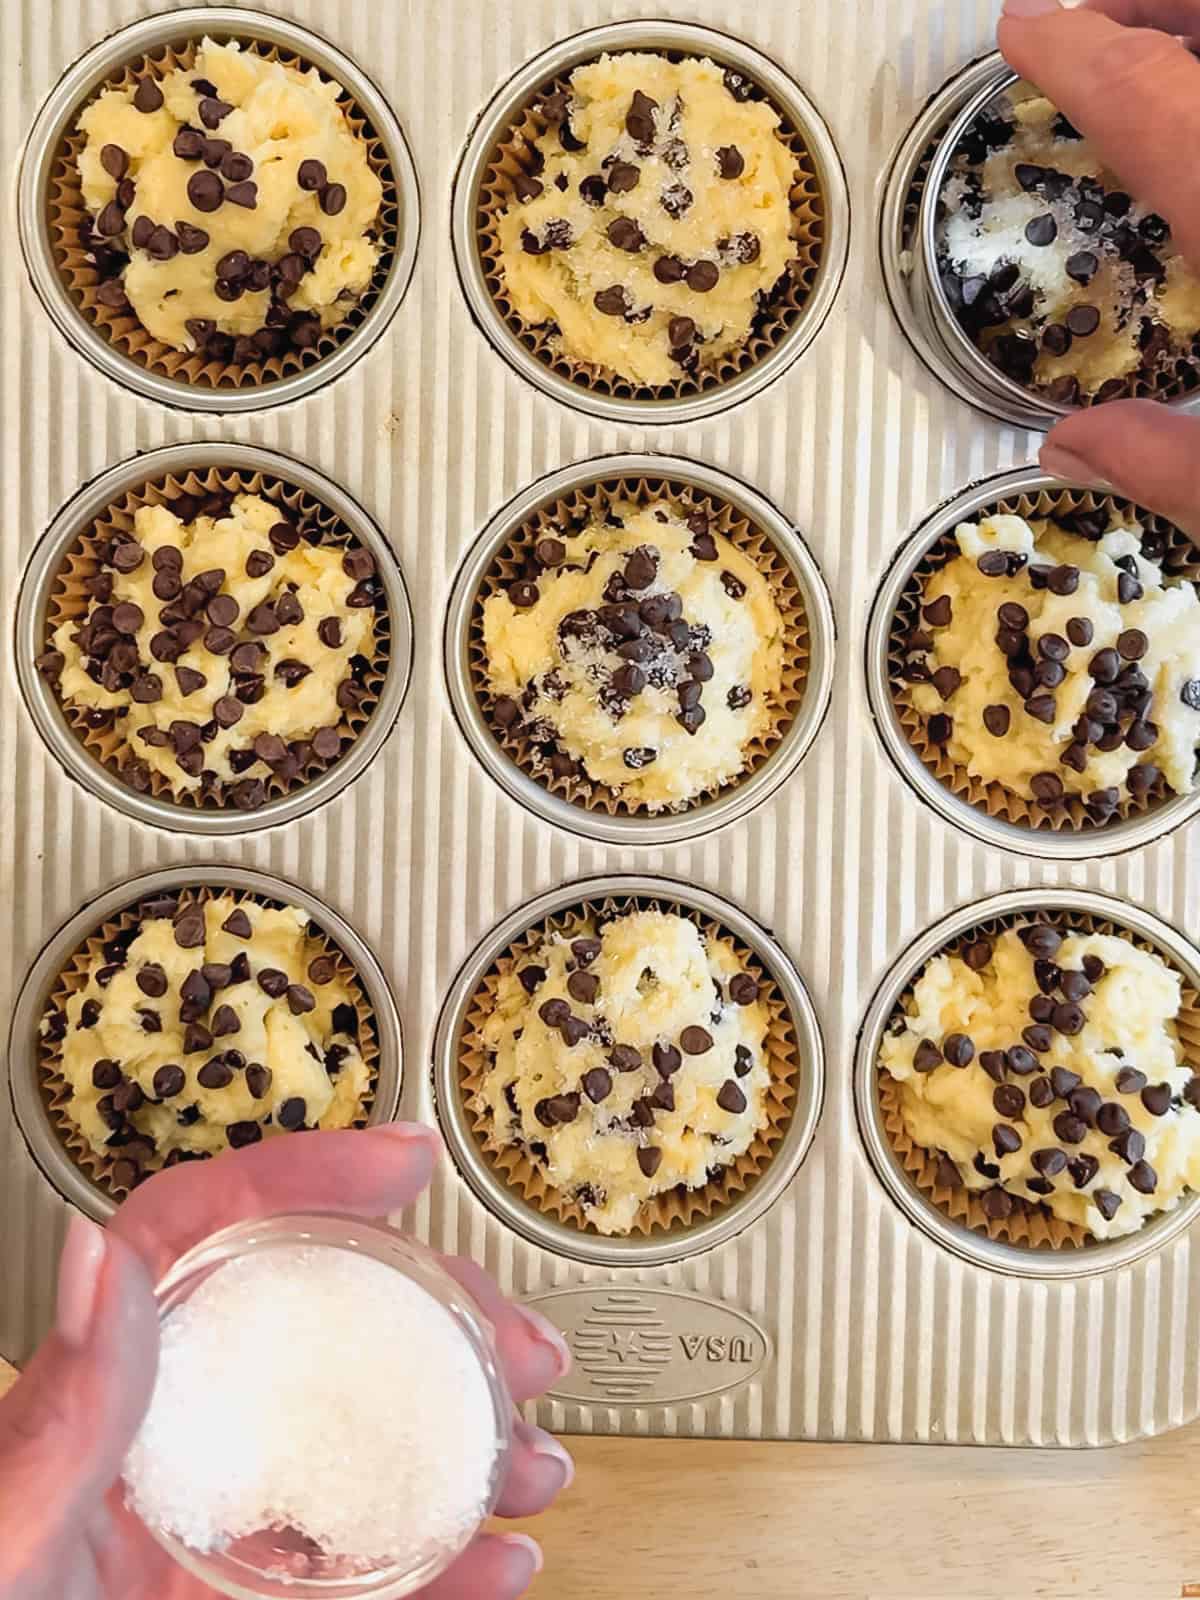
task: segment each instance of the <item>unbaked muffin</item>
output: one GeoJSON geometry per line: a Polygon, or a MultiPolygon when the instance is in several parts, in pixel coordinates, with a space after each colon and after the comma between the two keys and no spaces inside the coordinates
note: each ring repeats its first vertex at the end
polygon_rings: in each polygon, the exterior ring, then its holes
{"type": "Polygon", "coordinates": [[[519,728],[531,745],[551,752],[543,758],[554,774],[576,774],[615,793],[630,808],[673,811],[735,779],[745,768],[748,751],[776,721],[785,665],[785,626],[773,589],[753,559],[712,527],[709,515],[653,500],[638,505],[618,498],[565,537],[541,537],[532,551],[532,566],[484,602],[482,631],[493,722],[503,729],[519,728]]]}
{"type": "Polygon", "coordinates": [[[317,345],[324,331],[342,322],[370,285],[380,256],[379,223],[384,188],[340,102],[341,88],[315,69],[285,64],[231,42],[205,40],[195,51],[193,63],[105,90],[80,113],[78,171],[88,218],[82,243],[91,250],[102,281],[95,301],[109,313],[131,312],[152,339],[168,349],[200,353],[215,363],[245,365],[317,345]]]}
{"type": "Polygon", "coordinates": [[[86,610],[54,626],[38,664],[75,723],[117,730],[120,742],[111,757],[123,780],[138,790],[166,788],[173,797],[252,810],[264,804],[272,788],[289,787],[313,769],[334,763],[355,734],[350,723],[370,696],[362,680],[377,655],[376,610],[380,592],[373,555],[363,547],[323,541],[319,530],[299,527],[288,512],[262,494],[217,491],[138,506],[128,532],[114,535],[99,551],[103,559],[83,583],[86,610]]]}
{"type": "Polygon", "coordinates": [[[268,905],[225,891],[164,897],[120,918],[69,965],[40,1026],[43,1067],[61,1125],[84,1140],[91,1161],[114,1190],[127,1190],[148,1173],[185,1158],[206,1156],[307,1127],[348,1128],[363,1116],[372,1082],[363,1051],[360,986],[347,960],[296,907],[268,905]]]}
{"type": "Polygon", "coordinates": [[[1081,800],[1089,821],[1100,824],[1149,797],[1193,792],[1200,741],[1200,597],[1193,583],[1166,570],[1162,549],[1131,516],[1098,509],[1032,519],[1002,513],[955,529],[958,552],[925,579],[917,623],[902,642],[899,674],[923,723],[924,739],[970,777],[1048,809],[1081,800]]]}
{"type": "Polygon", "coordinates": [[[939,203],[938,266],[953,311],[966,332],[1007,376],[1061,403],[1072,405],[1136,394],[1194,389],[1200,378],[1195,362],[1200,345],[1200,282],[1175,249],[1166,220],[1141,208],[1103,165],[1090,143],[1038,92],[1023,83],[980,114],[955,154],[939,203]]]}
{"type": "Polygon", "coordinates": [[[902,1124],[912,1144],[939,1157],[932,1184],[949,1195],[964,1189],[977,1193],[986,1220],[1003,1224],[1019,1206],[1039,1207],[1099,1240],[1135,1232],[1154,1216],[1171,1209],[1200,1184],[1200,1082],[1181,1042],[1178,1023],[1184,1003],[1180,977],[1156,954],[1114,934],[1064,930],[1043,919],[971,939],[956,954],[940,953],[926,964],[881,1045],[878,1065],[898,1087],[902,1124]]]}
{"type": "Polygon", "coordinates": [[[592,916],[565,932],[550,931],[499,978],[491,1011],[480,1031],[487,1059],[477,1099],[486,1113],[494,1145],[516,1148],[536,1163],[551,1186],[580,1205],[585,1219],[604,1234],[628,1234],[645,1202],[678,1187],[697,1190],[738,1162],[768,1125],[770,1015],[755,975],[748,970],[729,941],[703,931],[687,917],[664,911],[638,910],[598,923],[592,916]]]}
{"type": "Polygon", "coordinates": [[[553,328],[553,342],[564,357],[647,388],[662,387],[718,366],[752,336],[758,318],[798,259],[790,197],[798,176],[796,156],[780,136],[780,117],[766,101],[752,97],[746,78],[705,58],[673,61],[651,52],[606,56],[574,70],[567,88],[540,102],[548,128],[533,147],[533,167],[514,178],[511,202],[499,219],[499,270],[510,305],[527,325],[553,328]]]}

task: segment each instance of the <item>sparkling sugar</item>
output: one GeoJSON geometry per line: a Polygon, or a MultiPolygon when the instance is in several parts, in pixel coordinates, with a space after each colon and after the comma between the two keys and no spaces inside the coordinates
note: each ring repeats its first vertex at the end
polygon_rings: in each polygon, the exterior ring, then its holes
{"type": "Polygon", "coordinates": [[[493,1399],[478,1358],[454,1318],[416,1283],[374,1259],[327,1246],[283,1245],[222,1265],[164,1321],[159,1370],[151,1406],[124,1466],[128,1501],[142,1518],[197,1552],[213,1553],[262,1530],[290,1529],[361,1571],[394,1565],[412,1570],[433,1552],[458,1545],[484,1515],[498,1446],[493,1399]]]}

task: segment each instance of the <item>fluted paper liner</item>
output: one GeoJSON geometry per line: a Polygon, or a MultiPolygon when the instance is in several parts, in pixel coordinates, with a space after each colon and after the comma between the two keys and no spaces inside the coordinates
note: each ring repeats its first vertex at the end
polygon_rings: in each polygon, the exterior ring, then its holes
{"type": "MultiPolygon", "coordinates": [[[[718,364],[660,386],[642,386],[605,366],[574,359],[558,346],[557,331],[547,324],[529,324],[516,311],[506,291],[497,220],[515,198],[513,183],[519,173],[535,174],[534,145],[550,125],[540,109],[545,98],[557,92],[571,93],[570,76],[589,61],[578,61],[536,92],[530,103],[517,112],[492,153],[475,198],[478,250],[486,284],[498,315],[528,350],[559,376],[595,393],[644,401],[677,400],[713,390],[755,365],[775,348],[800,320],[817,278],[824,251],[827,199],[802,132],[781,108],[755,85],[755,97],[769,102],[781,121],[777,135],[795,159],[795,175],[789,195],[795,256],[755,318],[747,340],[724,355],[718,364]]],[[[671,51],[672,59],[702,53],[671,51]]]]}
{"type": "MultiPolygon", "coordinates": [[[[1137,376],[1128,381],[1124,392],[1108,399],[1135,397],[1164,401],[1177,399],[1192,393],[1200,386],[1200,367],[1194,364],[1200,361],[1200,335],[1193,340],[1190,353],[1176,356],[1173,370],[1161,369],[1148,378],[1137,376]]],[[[911,180],[904,204],[904,236],[906,247],[912,248],[919,234],[921,206],[931,167],[942,141],[940,136],[924,152],[911,180]]],[[[1010,374],[1004,375],[1035,397],[1044,397],[1045,389],[1037,384],[1022,384],[1010,374]]],[[[1097,403],[1096,395],[1081,395],[1077,408],[1085,408],[1097,403]]],[[[932,304],[940,314],[940,304],[931,297],[932,304]]],[[[934,263],[929,263],[926,270],[932,270],[934,263]]],[[[1006,96],[1010,89],[998,92],[1006,96]]]]}
{"type": "Polygon", "coordinates": [[[772,698],[770,725],[743,749],[744,767],[729,783],[704,790],[673,810],[677,813],[692,810],[737,786],[767,763],[799,714],[807,684],[810,655],[810,634],[803,593],[794,573],[766,535],[730,503],[713,493],[680,482],[643,477],[602,479],[576,487],[534,511],[496,554],[481,582],[468,619],[468,666],[472,687],[498,747],[522,771],[557,796],[585,809],[613,816],[649,816],[663,814],[586,775],[556,777],[518,723],[506,729],[493,716],[495,699],[488,681],[488,658],[483,635],[483,611],[488,598],[505,591],[542,536],[561,536],[563,528],[579,528],[620,499],[642,506],[665,501],[682,519],[699,510],[709,513],[711,530],[727,539],[756,566],[768,583],[784,626],[784,657],[780,683],[772,698]]]}
{"type": "Polygon", "coordinates": [[[589,901],[539,920],[508,947],[492,964],[471,999],[457,1047],[458,1082],[475,1139],[492,1173],[536,1210],[582,1232],[598,1234],[581,1205],[551,1185],[530,1154],[497,1138],[480,1088],[489,1065],[482,1030],[494,1008],[500,978],[552,933],[573,933],[590,917],[609,919],[636,910],[659,910],[688,917],[709,939],[718,939],[734,950],[745,969],[753,973],[771,1017],[764,1047],[772,1077],[765,1103],[766,1122],[747,1151],[697,1190],[678,1187],[644,1201],[629,1232],[644,1236],[680,1232],[716,1214],[755,1184],[778,1152],[794,1114],[800,1072],[805,1070],[793,1021],[772,974],[759,957],[716,922],[684,905],[648,896],[589,901]]]}
{"type": "MultiPolygon", "coordinates": [[[[119,1147],[107,1154],[97,1154],[70,1115],[72,1091],[61,1070],[61,1045],[49,1042],[39,1033],[37,1044],[39,1086],[46,1115],[68,1155],[96,1188],[117,1201],[128,1191],[112,1182],[112,1169],[124,1153],[119,1147]]],[[[109,918],[89,936],[64,965],[42,1013],[43,1018],[57,1011],[65,1014],[67,998],[85,987],[94,963],[103,959],[103,946],[118,935],[140,927],[146,919],[141,900],[109,918]]],[[[338,978],[347,986],[353,998],[358,1024],[357,1044],[369,1072],[370,1084],[353,1127],[365,1128],[376,1089],[380,1051],[374,1017],[356,969],[333,938],[310,919],[310,941],[320,941],[323,951],[335,958],[338,978]]],[[[177,896],[180,904],[200,903],[229,894],[239,904],[252,902],[277,909],[289,903],[231,886],[180,887],[177,896]]],[[[151,902],[176,894],[175,890],[164,890],[144,898],[151,902]]],[[[161,1170],[158,1157],[148,1171],[161,1170]]]]}
{"type": "MultiPolygon", "coordinates": [[[[981,1202],[984,1191],[947,1188],[937,1182],[938,1153],[913,1144],[904,1126],[899,1083],[881,1066],[877,1068],[877,1091],[887,1137],[902,1169],[927,1201],[954,1223],[998,1241],[1037,1250],[1080,1249],[1096,1243],[1089,1230],[1056,1217],[1048,1208],[1013,1193],[1014,1209],[1009,1219],[995,1220],[986,1216],[981,1202]]],[[[1157,955],[1174,968],[1168,957],[1150,940],[1137,937],[1127,929],[1088,913],[1049,913],[1021,912],[984,921],[950,941],[938,954],[956,955],[966,943],[982,935],[994,937],[1004,931],[1040,920],[1075,933],[1115,935],[1157,955]]],[[[1180,1011],[1175,1020],[1184,1055],[1195,1073],[1200,1075],[1200,996],[1181,972],[1183,986],[1180,1011]]],[[[920,972],[915,971],[893,1015],[902,1015],[920,972]]]]}
{"type": "MultiPolygon", "coordinates": [[[[179,474],[171,473],[129,489],[78,535],[64,557],[48,601],[43,648],[52,648],[54,631],[65,622],[82,621],[92,600],[83,582],[101,571],[101,550],[115,537],[133,534],[136,511],[143,506],[169,505],[180,494],[202,495],[218,491],[263,495],[294,520],[320,532],[319,545],[351,549],[357,543],[332,510],[312,494],[272,474],[212,466],[179,474]]],[[[374,612],[375,651],[370,667],[360,682],[366,696],[358,708],[348,711],[338,707],[338,727],[344,747],[330,762],[313,753],[304,770],[290,782],[272,771],[265,781],[269,800],[295,791],[345,757],[350,743],[361,734],[375,711],[390,664],[390,618],[386,608],[374,612]]],[[[121,731],[131,718],[116,718],[110,726],[89,727],[87,707],[65,704],[55,684],[50,685],[73,732],[91,756],[128,785],[123,767],[143,757],[135,738],[126,738],[121,731]]],[[[150,767],[150,793],[159,800],[206,811],[227,809],[222,782],[206,789],[173,785],[164,773],[150,767]]]]}
{"type": "MultiPolygon", "coordinates": [[[[370,285],[361,297],[347,306],[343,321],[324,329],[316,345],[303,351],[289,347],[280,354],[244,364],[211,360],[200,349],[188,353],[152,337],[129,308],[115,311],[97,302],[96,291],[102,280],[80,238],[80,229],[91,217],[82,195],[78,158],[87,140],[76,128],[80,106],[53,162],[47,192],[47,222],[53,254],[66,289],[79,312],[124,356],[157,375],[205,389],[262,387],[315,365],[341,345],[366,318],[390,271],[401,224],[399,199],[391,164],[383,145],[348,90],[340,84],[339,103],[351,128],[365,147],[368,163],[382,183],[383,196],[373,232],[381,251],[370,285]]],[[[143,75],[160,79],[178,67],[190,68],[194,63],[199,41],[162,46],[137,57],[93,91],[93,98],[108,89],[130,87],[143,75]]],[[[268,60],[303,69],[311,65],[298,54],[252,37],[237,37],[242,47],[268,60]]],[[[217,37],[226,38],[225,30],[216,29],[217,37]]]]}
{"type": "MultiPolygon", "coordinates": [[[[1065,794],[1061,800],[1047,805],[1022,795],[998,782],[985,783],[952,759],[943,747],[932,745],[927,738],[925,717],[912,704],[911,687],[902,677],[906,636],[920,625],[919,616],[926,583],[951,560],[960,555],[953,530],[949,530],[923,555],[909,575],[892,618],[888,642],[888,681],[895,712],[907,740],[936,779],[957,798],[1005,822],[1035,830],[1103,833],[1106,825],[1091,818],[1079,794],[1065,794]]],[[[1035,494],[1024,493],[999,499],[968,521],[1000,514],[1014,514],[1026,519],[1050,519],[1079,512],[1130,513],[1146,531],[1160,535],[1166,548],[1162,567],[1172,575],[1200,585],[1200,549],[1174,525],[1120,497],[1070,489],[1042,490],[1035,494]]],[[[1135,797],[1126,793],[1113,817],[1122,820],[1157,809],[1173,792],[1161,777],[1148,793],[1135,797]]]]}

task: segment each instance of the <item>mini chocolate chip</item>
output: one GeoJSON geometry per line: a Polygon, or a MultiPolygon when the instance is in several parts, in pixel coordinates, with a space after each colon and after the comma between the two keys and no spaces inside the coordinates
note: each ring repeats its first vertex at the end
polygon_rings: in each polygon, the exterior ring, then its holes
{"type": "Polygon", "coordinates": [[[1004,1220],[1011,1216],[1015,1204],[1012,1196],[1002,1189],[994,1188],[984,1192],[981,1197],[980,1204],[986,1216],[992,1220],[1004,1220]]]}
{"type": "Polygon", "coordinates": [[[661,1163],[662,1157],[662,1150],[654,1146],[638,1147],[637,1154],[637,1160],[640,1170],[646,1178],[653,1178],[661,1163]]]}
{"type": "Polygon", "coordinates": [[[1088,337],[1096,332],[1100,324],[1101,316],[1098,307],[1088,304],[1080,304],[1071,308],[1066,317],[1066,323],[1072,334],[1079,337],[1088,337]]]}
{"type": "Polygon", "coordinates": [[[257,202],[258,188],[256,182],[251,180],[234,183],[225,189],[224,199],[230,203],[246,209],[255,209],[257,202]]]}
{"type": "Polygon", "coordinates": [[[1140,1193],[1147,1195],[1154,1193],[1157,1187],[1158,1179],[1155,1169],[1144,1159],[1140,1159],[1132,1165],[1127,1175],[1130,1185],[1140,1193]]]}
{"type": "Polygon", "coordinates": [[[929,717],[926,727],[926,734],[930,743],[936,746],[945,745],[949,740],[953,730],[952,720],[947,714],[937,713],[929,717]]]}
{"type": "Polygon", "coordinates": [[[718,1105],[724,1110],[735,1115],[744,1112],[748,1104],[745,1094],[737,1083],[732,1079],[727,1079],[722,1085],[716,1097],[718,1105]]]}
{"type": "Polygon", "coordinates": [[[945,1038],[942,1048],[946,1061],[958,1068],[966,1067],[974,1059],[975,1047],[969,1036],[959,1032],[953,1032],[945,1038]]]}
{"type": "Polygon", "coordinates": [[[1045,213],[1034,217],[1027,224],[1024,231],[1025,238],[1031,244],[1038,247],[1044,247],[1054,242],[1058,235],[1058,225],[1052,213],[1045,213]]]}
{"type": "Polygon", "coordinates": [[[273,998],[280,998],[287,992],[289,984],[287,974],[278,969],[266,967],[259,970],[257,974],[257,983],[264,993],[273,998]]]}
{"type": "Polygon", "coordinates": [[[303,1127],[307,1114],[307,1103],[303,1097],[293,1096],[283,1101],[275,1114],[278,1125],[288,1131],[296,1131],[303,1127]]]}
{"type": "Polygon", "coordinates": [[[934,1070],[943,1063],[943,1057],[942,1050],[931,1039],[921,1039],[914,1050],[913,1066],[915,1070],[921,1073],[926,1073],[934,1070]]]}
{"type": "Polygon", "coordinates": [[[662,1077],[669,1077],[682,1066],[682,1056],[680,1051],[673,1046],[657,1042],[652,1049],[652,1058],[654,1066],[662,1077]]]}
{"type": "Polygon", "coordinates": [[[681,1048],[686,1054],[695,1056],[704,1054],[713,1048],[713,1040],[711,1034],[704,1028],[693,1025],[684,1028],[681,1033],[679,1042],[681,1048]]]}
{"type": "Polygon", "coordinates": [[[223,1037],[240,1031],[241,1023],[235,1010],[227,1004],[221,1004],[213,1011],[210,1024],[214,1037],[223,1037]]]}
{"type": "Polygon", "coordinates": [[[715,263],[707,260],[699,260],[687,269],[685,279],[689,288],[698,293],[706,293],[715,288],[719,280],[719,270],[715,263]]]}
{"type": "Polygon", "coordinates": [[[1169,1084],[1161,1083],[1153,1085],[1148,1085],[1141,1091],[1141,1103],[1152,1116],[1159,1117],[1166,1115],[1170,1111],[1172,1100],[1172,1091],[1169,1084]]]}
{"type": "Polygon", "coordinates": [[[220,178],[213,172],[206,170],[194,172],[189,178],[187,184],[187,193],[190,203],[201,213],[210,213],[217,210],[225,197],[225,192],[220,178]]]}
{"type": "Polygon", "coordinates": [[[983,713],[984,724],[988,731],[995,737],[1004,737],[1009,730],[1011,719],[1011,714],[1007,706],[996,704],[985,706],[983,713]]]}
{"type": "Polygon", "coordinates": [[[1015,1085],[1001,1084],[993,1091],[992,1102],[997,1113],[1004,1117],[1014,1120],[1020,1118],[1024,1113],[1026,1105],[1026,1096],[1024,1091],[1015,1085]]]}
{"type": "Polygon", "coordinates": [[[599,979],[591,973],[580,971],[571,974],[567,981],[567,988],[572,998],[583,1004],[593,1004],[600,989],[599,979]]]}
{"type": "Polygon", "coordinates": [[[612,1091],[612,1077],[604,1067],[596,1067],[585,1073],[582,1079],[582,1088],[588,1099],[594,1103],[601,1103],[612,1091]]]}
{"type": "Polygon", "coordinates": [[[263,1099],[269,1091],[273,1076],[271,1069],[259,1063],[252,1063],[245,1069],[245,1082],[252,1097],[256,1099],[263,1099]]]}
{"type": "Polygon", "coordinates": [[[1055,803],[1062,798],[1065,791],[1062,781],[1055,773],[1043,772],[1034,775],[1030,780],[1030,788],[1034,797],[1043,804],[1055,803]]]}

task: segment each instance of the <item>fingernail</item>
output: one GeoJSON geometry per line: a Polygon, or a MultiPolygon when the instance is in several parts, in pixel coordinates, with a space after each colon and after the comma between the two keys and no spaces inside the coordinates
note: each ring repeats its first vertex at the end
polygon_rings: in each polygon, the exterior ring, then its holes
{"type": "Polygon", "coordinates": [[[572,1457],[554,1436],[542,1430],[537,1430],[529,1440],[529,1446],[535,1456],[554,1462],[561,1468],[563,1475],[562,1491],[570,1489],[575,1477],[575,1465],[572,1457]]]}
{"type": "Polygon", "coordinates": [[[562,1376],[571,1368],[572,1360],[569,1348],[561,1332],[545,1317],[530,1307],[521,1305],[517,1308],[528,1327],[532,1338],[539,1344],[549,1348],[553,1353],[558,1369],[558,1375],[562,1376]]]}
{"type": "Polygon", "coordinates": [[[506,1534],[497,1536],[505,1546],[526,1555],[532,1565],[532,1569],[528,1576],[527,1581],[541,1572],[544,1564],[543,1552],[538,1544],[531,1537],[521,1534],[506,1534]]]}
{"type": "Polygon", "coordinates": [[[1094,468],[1083,458],[1058,445],[1045,444],[1039,453],[1039,462],[1046,472],[1065,481],[1108,488],[1113,487],[1097,475],[1094,468]]]}
{"type": "Polygon", "coordinates": [[[441,1150],[441,1139],[436,1130],[424,1124],[405,1122],[392,1122],[373,1125],[368,1131],[374,1136],[385,1137],[398,1143],[424,1144],[436,1150],[441,1150]]]}
{"type": "Polygon", "coordinates": [[[1063,9],[1060,0],[1005,0],[1003,11],[1005,17],[1022,19],[1047,15],[1063,9]]]}
{"type": "Polygon", "coordinates": [[[59,1334],[67,1343],[79,1347],[85,1345],[92,1322],[107,1252],[107,1242],[103,1229],[77,1212],[71,1218],[60,1262],[56,1308],[56,1327],[59,1334]]]}

